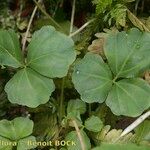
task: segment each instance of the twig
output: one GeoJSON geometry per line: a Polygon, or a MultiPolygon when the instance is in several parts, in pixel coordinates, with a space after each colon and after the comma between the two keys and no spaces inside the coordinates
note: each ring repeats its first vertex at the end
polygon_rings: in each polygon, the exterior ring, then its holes
{"type": "Polygon", "coordinates": [[[74,22],[75,10],[75,6],[76,0],[73,0],[72,11],[71,18],[70,31],[70,35],[72,33],[73,29],[74,22]]]}
{"type": "Polygon", "coordinates": [[[147,118],[150,116],[150,111],[149,111],[145,113],[136,120],[124,130],[120,136],[121,137],[125,136],[126,135],[133,130],[147,118]]]}
{"type": "Polygon", "coordinates": [[[53,19],[59,6],[59,2],[61,1],[58,1],[55,7],[55,9],[52,15],[53,19]]]}
{"type": "MultiPolygon", "coordinates": [[[[23,53],[24,53],[27,39],[31,25],[34,17],[37,10],[37,6],[36,5],[32,13],[31,17],[29,21],[25,35],[24,39],[23,37],[23,42],[22,49],[23,53]]],[[[42,0],[39,0],[38,3],[41,1],[42,0]]]]}
{"type": "Polygon", "coordinates": [[[44,15],[48,17],[46,18],[49,18],[51,21],[52,22],[59,28],[62,30],[62,27],[49,15],[41,6],[36,0],[33,0],[38,8],[39,8],[44,15]]]}
{"type": "Polygon", "coordinates": [[[71,34],[70,33],[70,37],[72,37],[79,33],[86,27],[96,19],[93,19],[89,21],[82,26],[76,31],[71,34]]]}
{"type": "MultiPolygon", "coordinates": [[[[60,115],[59,120],[60,118],[60,124],[64,113],[63,109],[64,97],[64,91],[65,77],[62,79],[61,89],[60,100],[60,108],[59,112],[60,110],[60,115]]],[[[72,12],[71,20],[70,29],[70,33],[69,33],[70,35],[73,29],[74,20],[75,10],[75,0],[73,1],[72,12]]]]}
{"type": "Polygon", "coordinates": [[[81,133],[77,124],[75,120],[72,120],[72,122],[76,130],[77,135],[79,139],[81,145],[81,149],[84,150],[86,150],[85,147],[84,141],[83,141],[81,133]]]}
{"type": "Polygon", "coordinates": [[[61,123],[64,113],[64,108],[63,110],[64,106],[64,86],[65,82],[65,78],[66,77],[62,78],[61,88],[60,101],[60,106],[59,107],[60,109],[59,112],[60,110],[59,114],[60,112],[59,116],[60,114],[59,119],[60,124],[61,123]]]}
{"type": "Polygon", "coordinates": [[[141,0],[137,0],[135,6],[135,14],[137,15],[138,6],[140,1],[141,0]]]}

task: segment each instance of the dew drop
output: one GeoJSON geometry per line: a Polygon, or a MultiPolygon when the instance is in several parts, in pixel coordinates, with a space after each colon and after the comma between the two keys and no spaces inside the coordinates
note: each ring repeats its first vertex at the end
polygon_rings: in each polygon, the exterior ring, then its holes
{"type": "Polygon", "coordinates": [[[79,74],[80,73],[77,69],[76,73],[79,74]]]}

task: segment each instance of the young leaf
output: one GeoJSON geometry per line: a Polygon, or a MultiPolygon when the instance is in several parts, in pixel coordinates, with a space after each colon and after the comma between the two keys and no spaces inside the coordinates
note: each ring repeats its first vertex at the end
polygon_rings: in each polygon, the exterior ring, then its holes
{"type": "Polygon", "coordinates": [[[111,19],[115,19],[116,23],[116,26],[122,25],[121,26],[125,27],[126,23],[126,13],[127,9],[125,5],[121,4],[116,4],[116,6],[110,11],[111,19]]]}
{"type": "Polygon", "coordinates": [[[86,120],[85,123],[85,128],[89,130],[90,131],[97,132],[101,131],[101,130],[103,126],[103,122],[99,119],[101,118],[94,116],[92,116],[86,120]]]}
{"type": "Polygon", "coordinates": [[[86,111],[86,104],[82,101],[78,99],[74,100],[70,100],[68,103],[67,112],[68,115],[70,112],[79,112],[80,114],[84,114],[86,111]]]}
{"type": "Polygon", "coordinates": [[[7,83],[5,87],[5,91],[7,92],[9,101],[12,103],[16,103],[20,105],[23,105],[34,108],[41,104],[43,104],[47,102],[48,101],[51,94],[54,90],[54,84],[52,80],[40,75],[36,72],[29,68],[24,68],[16,73],[12,79],[7,83]]]}
{"type": "Polygon", "coordinates": [[[101,144],[102,145],[91,150],[149,150],[149,147],[147,146],[138,146],[134,144],[103,144],[105,143],[101,144]]]}
{"type": "Polygon", "coordinates": [[[114,114],[118,115],[122,115],[135,117],[140,115],[142,112],[150,107],[150,96],[149,98],[150,91],[150,87],[147,82],[139,78],[135,78],[131,79],[124,79],[114,83],[114,84],[107,98],[106,103],[111,109],[114,114]]]}
{"type": "Polygon", "coordinates": [[[20,47],[19,40],[16,33],[14,31],[10,30],[6,31],[7,30],[0,30],[0,65],[9,66],[16,68],[21,67],[23,63],[22,64],[23,60],[20,47]]]}
{"type": "Polygon", "coordinates": [[[34,136],[30,136],[23,139],[20,139],[18,142],[17,146],[17,150],[27,150],[32,149],[37,147],[35,143],[36,143],[36,140],[34,136]]]}
{"type": "MultiPolygon", "coordinates": [[[[71,131],[73,132],[68,133],[65,139],[67,141],[71,141],[75,143],[75,144],[70,145],[66,148],[69,150],[82,150],[80,142],[78,137],[76,131],[71,131]]],[[[86,134],[83,130],[80,130],[81,134],[85,147],[86,150],[90,150],[91,149],[91,145],[90,140],[86,134]]]]}
{"type": "Polygon", "coordinates": [[[98,102],[100,103],[104,102],[112,85],[112,75],[110,70],[108,66],[103,61],[101,57],[95,54],[88,53],[75,67],[74,72],[72,78],[75,87],[80,94],[83,101],[90,103],[94,102],[98,102]]]}
{"type": "Polygon", "coordinates": [[[74,48],[74,44],[72,40],[72,39],[61,33],[56,31],[53,27],[49,26],[42,27],[39,31],[35,32],[30,43],[28,47],[27,64],[27,65],[35,70],[41,74],[45,76],[53,78],[56,77],[62,77],[66,75],[68,71],[69,67],[73,62],[75,60],[76,54],[74,48]]]}
{"type": "Polygon", "coordinates": [[[33,121],[27,118],[19,117],[11,121],[5,120],[1,120],[0,123],[0,138],[1,136],[14,141],[21,139],[28,136],[32,133],[33,127],[33,121]]]}
{"type": "Polygon", "coordinates": [[[105,44],[105,49],[104,47],[105,54],[108,60],[109,65],[115,76],[116,76],[115,79],[122,77],[132,77],[138,74],[141,70],[150,65],[150,58],[149,60],[150,54],[150,33],[145,32],[143,33],[138,30],[139,29],[133,28],[127,33],[123,31],[124,32],[120,32],[115,35],[114,34],[109,36],[105,44]]]}

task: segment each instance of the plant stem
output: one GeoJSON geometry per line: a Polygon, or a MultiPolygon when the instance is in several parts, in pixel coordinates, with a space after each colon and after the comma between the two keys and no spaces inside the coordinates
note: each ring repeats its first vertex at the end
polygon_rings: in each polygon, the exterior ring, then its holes
{"type": "Polygon", "coordinates": [[[53,22],[56,26],[62,30],[62,27],[49,15],[42,7],[36,0],[32,0],[36,3],[37,6],[46,17],[47,15],[47,19],[48,17],[52,23],[53,22]]]}
{"type": "Polygon", "coordinates": [[[58,0],[56,5],[55,8],[54,13],[53,11],[52,17],[54,18],[55,15],[58,9],[59,5],[59,3],[63,0],[58,0]]]}
{"type": "Polygon", "coordinates": [[[59,115],[60,115],[59,118],[59,122],[61,123],[64,113],[64,108],[63,110],[64,105],[63,107],[64,101],[64,90],[65,78],[62,79],[61,89],[60,102],[60,108],[59,112],[60,110],[59,115]]]}
{"type": "MultiPolygon", "coordinates": [[[[27,39],[31,25],[34,17],[37,10],[37,6],[36,5],[32,13],[31,17],[29,21],[25,35],[25,36],[23,40],[22,50],[23,52],[24,53],[27,39]]],[[[42,0],[40,0],[36,3],[38,3],[42,0]]]]}
{"type": "Polygon", "coordinates": [[[124,130],[118,138],[113,141],[113,143],[114,143],[118,142],[121,138],[129,133],[133,130],[147,118],[150,116],[150,109],[149,111],[145,113],[142,115],[137,119],[130,125],[125,129],[124,130]]]}
{"type": "Polygon", "coordinates": [[[70,31],[70,35],[72,33],[73,29],[74,22],[75,10],[75,6],[76,0],[73,0],[72,10],[71,19],[70,31]]]}
{"type": "Polygon", "coordinates": [[[142,115],[130,125],[124,130],[120,136],[121,137],[125,136],[127,134],[133,130],[147,118],[150,116],[150,109],[149,111],[145,113],[142,115]]]}
{"type": "Polygon", "coordinates": [[[93,19],[89,21],[82,26],[76,31],[71,34],[70,33],[70,37],[72,37],[79,33],[91,23],[96,19],[93,19]]]}
{"type": "Polygon", "coordinates": [[[76,130],[77,135],[79,139],[81,145],[81,149],[84,150],[86,150],[85,147],[84,141],[83,141],[81,133],[79,128],[75,120],[72,120],[72,122],[76,130]]]}
{"type": "MultiPolygon", "coordinates": [[[[63,78],[62,81],[61,90],[60,103],[60,113],[59,111],[60,115],[60,118],[59,116],[60,122],[60,124],[63,117],[64,111],[63,107],[64,101],[64,90],[65,78],[63,78]]],[[[75,0],[73,2],[72,11],[71,20],[70,31],[70,35],[73,29],[74,20],[75,10],[75,0]]]]}
{"type": "Polygon", "coordinates": [[[92,111],[91,106],[92,108],[92,104],[88,104],[89,108],[88,106],[89,110],[89,117],[91,115],[92,111]]]}

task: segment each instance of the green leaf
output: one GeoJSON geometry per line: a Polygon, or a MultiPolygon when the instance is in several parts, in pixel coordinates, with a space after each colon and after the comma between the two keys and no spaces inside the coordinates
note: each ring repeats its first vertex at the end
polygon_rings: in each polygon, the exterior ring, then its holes
{"type": "Polygon", "coordinates": [[[102,127],[103,127],[103,123],[100,119],[100,118],[96,116],[92,116],[86,120],[85,123],[85,128],[88,129],[88,130],[93,132],[97,132],[101,131],[102,127]]]}
{"type": "Polygon", "coordinates": [[[111,19],[115,19],[116,23],[117,26],[121,25],[121,26],[125,27],[126,23],[126,13],[127,9],[125,5],[123,4],[118,4],[110,11],[111,19]]]}
{"type": "Polygon", "coordinates": [[[112,3],[112,0],[94,0],[92,1],[94,5],[95,3],[96,5],[96,14],[98,15],[105,12],[107,9],[107,7],[110,7],[112,3]]]}
{"type": "Polygon", "coordinates": [[[9,140],[0,136],[0,150],[12,150],[13,146],[13,143],[9,140]]]}
{"type": "Polygon", "coordinates": [[[35,32],[30,43],[28,47],[27,64],[27,65],[43,75],[49,77],[53,78],[56,77],[61,77],[66,76],[70,65],[72,64],[75,59],[76,55],[74,48],[74,43],[71,38],[61,33],[56,31],[53,27],[49,26],[44,26],[46,27],[42,27],[39,31],[35,32]]]}
{"type": "MultiPolygon", "coordinates": [[[[76,131],[71,131],[73,132],[68,133],[65,139],[66,141],[70,141],[75,143],[75,145],[73,144],[68,146],[67,149],[70,150],[82,150],[80,142],[78,137],[76,131]]],[[[92,149],[91,148],[91,145],[90,140],[86,134],[83,130],[80,130],[84,145],[85,145],[85,149],[88,150],[92,149]]]]}
{"type": "Polygon", "coordinates": [[[97,147],[91,150],[149,150],[149,147],[145,146],[138,146],[134,144],[103,144],[99,147],[97,147]]]}
{"type": "Polygon", "coordinates": [[[72,112],[79,112],[80,114],[84,114],[86,111],[86,104],[82,101],[78,99],[74,100],[71,100],[68,102],[67,113],[68,114],[72,112]]]}
{"type": "Polygon", "coordinates": [[[104,102],[112,85],[112,75],[110,70],[108,66],[104,63],[102,59],[99,55],[89,53],[77,64],[76,64],[72,78],[75,87],[80,94],[83,101],[90,103],[94,102],[98,102],[100,103],[104,102]]]}
{"type": "Polygon", "coordinates": [[[63,121],[64,125],[66,124],[68,127],[68,120],[69,122],[69,126],[73,126],[74,128],[74,126],[70,120],[75,119],[78,125],[78,126],[82,126],[82,123],[81,114],[84,114],[86,111],[86,106],[85,102],[84,102],[79,99],[75,99],[77,100],[70,100],[68,103],[67,112],[67,116],[63,121]]]}
{"type": "Polygon", "coordinates": [[[143,33],[138,30],[139,29],[133,28],[127,33],[123,31],[124,32],[120,32],[114,35],[114,34],[109,36],[105,44],[105,49],[104,47],[105,54],[108,60],[109,65],[115,76],[116,76],[115,79],[122,77],[132,77],[136,75],[144,68],[150,65],[150,58],[149,60],[150,54],[150,33],[145,32],[143,33]]]}
{"type": "Polygon", "coordinates": [[[5,87],[5,91],[7,92],[9,101],[12,103],[16,103],[20,105],[23,105],[34,108],[41,104],[43,104],[47,102],[48,101],[51,94],[54,90],[54,84],[52,80],[40,75],[36,72],[29,68],[24,68],[16,73],[12,79],[7,83],[5,87]]]}
{"type": "MultiPolygon", "coordinates": [[[[79,127],[83,127],[83,124],[80,113],[78,112],[70,112],[65,119],[66,119],[67,123],[66,121],[66,126],[69,126],[74,127],[74,123],[73,125],[72,120],[75,120],[78,126],[79,127]]],[[[64,119],[64,121],[65,121],[65,120],[64,119]]]]}
{"type": "Polygon", "coordinates": [[[150,107],[150,95],[149,97],[150,92],[150,88],[149,84],[145,81],[139,78],[131,79],[124,79],[117,82],[114,82],[114,84],[107,98],[106,102],[107,106],[109,106],[114,114],[118,115],[122,115],[135,117],[140,115],[142,112],[150,107]]]}
{"type": "Polygon", "coordinates": [[[19,117],[11,121],[5,120],[5,119],[0,121],[0,136],[5,137],[5,138],[13,140],[13,141],[18,140],[25,137],[30,135],[32,133],[33,127],[33,121],[27,118],[19,117]]]}
{"type": "Polygon", "coordinates": [[[27,150],[32,149],[37,147],[36,144],[36,140],[34,136],[31,136],[27,137],[18,141],[17,150],[27,150]]]}
{"type": "Polygon", "coordinates": [[[138,143],[144,140],[149,141],[150,143],[150,121],[149,120],[145,120],[144,122],[135,129],[136,139],[136,140],[138,143]]]}
{"type": "Polygon", "coordinates": [[[105,125],[107,126],[104,126],[100,132],[96,135],[95,135],[94,139],[98,145],[103,142],[108,143],[112,143],[117,142],[119,144],[124,144],[128,143],[135,142],[135,135],[132,133],[131,132],[124,136],[118,139],[118,137],[120,137],[123,131],[121,130],[123,129],[111,129],[111,126],[109,125],[105,125]]]}
{"type": "Polygon", "coordinates": [[[21,67],[22,65],[23,60],[20,47],[19,40],[16,33],[14,31],[10,30],[6,31],[7,30],[0,30],[0,65],[4,65],[9,66],[16,68],[21,67]]]}

